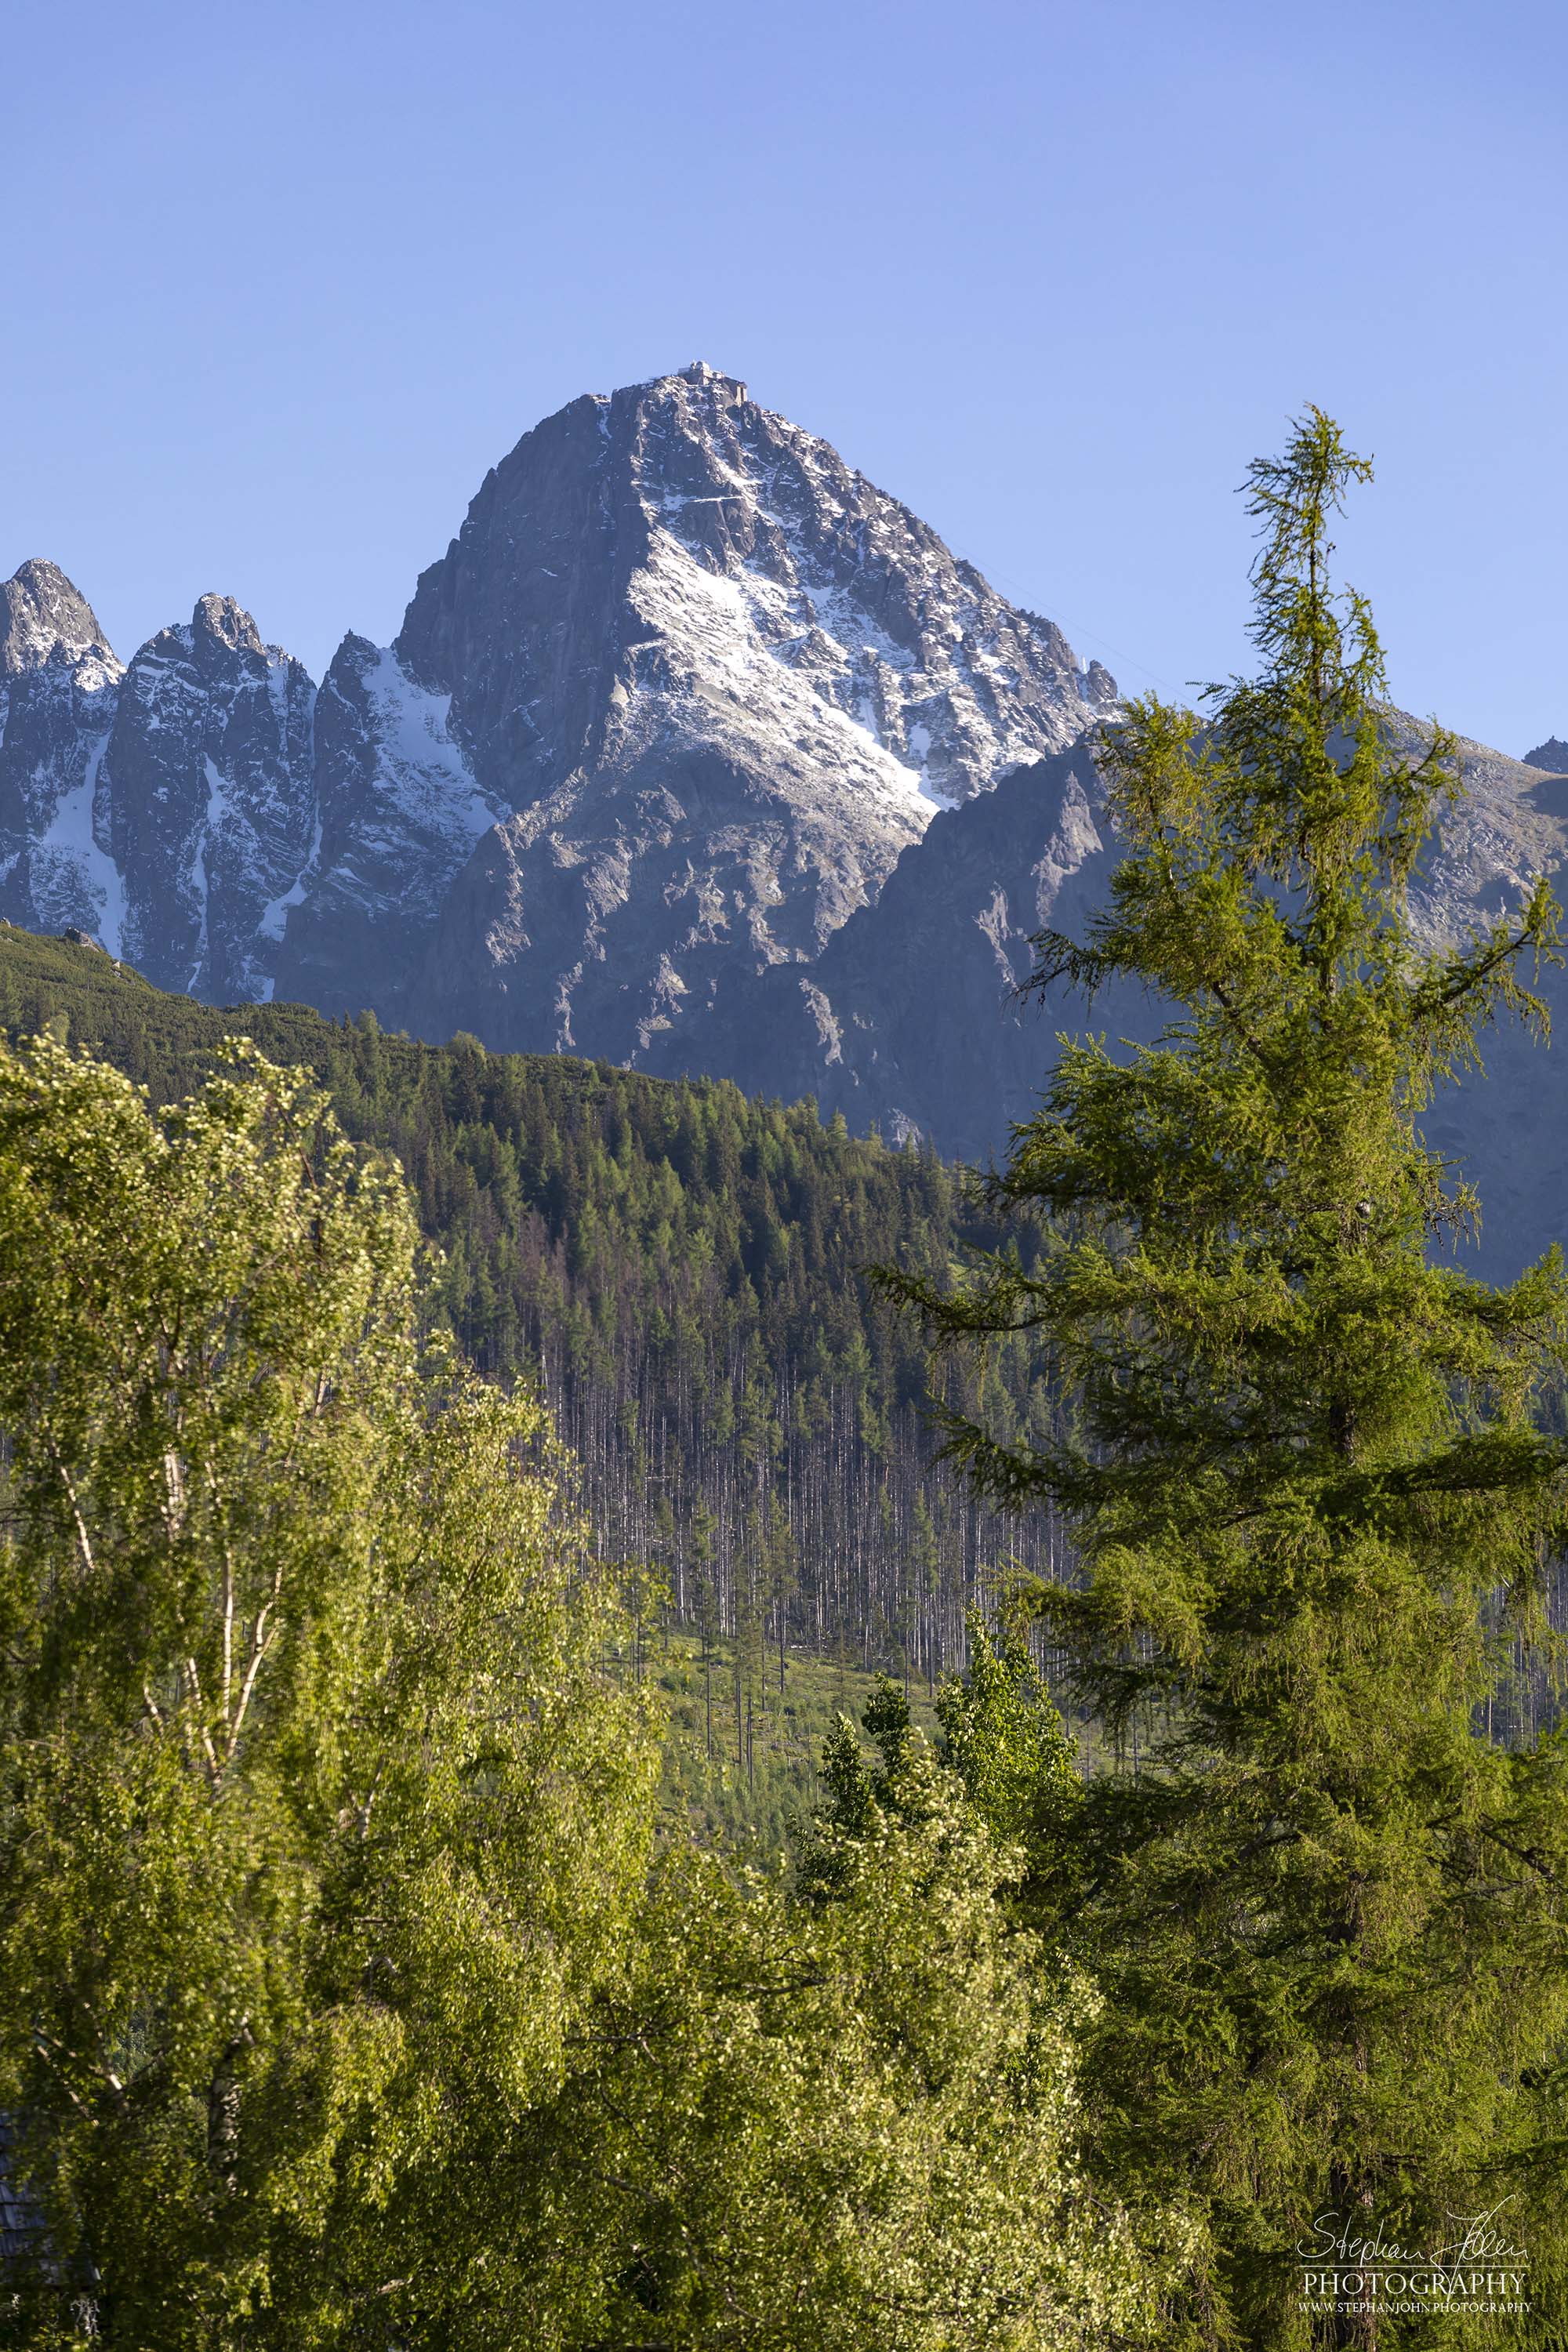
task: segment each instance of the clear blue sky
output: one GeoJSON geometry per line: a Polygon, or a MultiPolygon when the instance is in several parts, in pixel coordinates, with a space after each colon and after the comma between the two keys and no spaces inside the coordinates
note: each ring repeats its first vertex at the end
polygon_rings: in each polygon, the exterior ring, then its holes
{"type": "Polygon", "coordinates": [[[1241,662],[1248,538],[1234,484],[1306,399],[1333,410],[1379,469],[1341,538],[1344,568],[1374,599],[1400,700],[1516,752],[1568,723],[1564,646],[1568,9],[1553,5],[1215,0],[789,0],[788,6],[605,0],[589,8],[513,0],[277,0],[251,8],[12,0],[0,11],[4,261],[0,278],[0,578],[26,554],[49,554],[78,580],[123,654],[210,588],[233,593],[319,674],[344,629],[390,635],[419,568],[442,551],[489,464],[563,401],[708,358],[921,511],[1005,592],[1051,614],[1128,685],[1181,686],[1241,662]]]}

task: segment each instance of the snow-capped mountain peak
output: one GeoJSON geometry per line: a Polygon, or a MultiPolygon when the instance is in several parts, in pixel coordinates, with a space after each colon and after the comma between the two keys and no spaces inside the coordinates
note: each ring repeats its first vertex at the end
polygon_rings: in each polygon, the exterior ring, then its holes
{"type": "Polygon", "coordinates": [[[24,564],[0,603],[0,910],[26,922],[79,924],[111,940],[159,982],[219,1000],[294,994],[337,1012],[366,1005],[428,1034],[470,1026],[496,1043],[640,1058],[693,1034],[726,971],[810,962],[941,813],[986,792],[1009,767],[1071,744],[1116,698],[1103,670],[1081,670],[1056,626],[1011,606],[908,509],[848,467],[829,444],[754,402],[744,383],[702,362],[613,394],[584,395],[537,426],[486,477],[447,554],[423,574],[392,648],[347,636],[320,690],[231,598],[208,593],[120,670],[86,602],[50,564],[24,564]]]}
{"type": "Polygon", "coordinates": [[[1008,767],[1069,743],[1115,702],[1115,686],[1098,666],[1084,673],[1055,625],[1013,609],[910,511],[847,467],[830,445],[755,403],[739,380],[700,362],[675,374],[574,403],[531,431],[486,478],[446,557],[422,576],[395,648],[408,676],[450,698],[451,725],[481,791],[518,812],[482,844],[455,892],[405,1003],[419,1026],[472,1025],[512,1042],[639,1057],[657,1034],[688,1028],[727,964],[806,961],[857,908],[868,902],[938,811],[989,788],[1008,767]]]}

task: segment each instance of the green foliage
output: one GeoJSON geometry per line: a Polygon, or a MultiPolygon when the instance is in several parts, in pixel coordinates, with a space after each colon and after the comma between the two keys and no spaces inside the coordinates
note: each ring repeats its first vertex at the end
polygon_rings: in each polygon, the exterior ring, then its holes
{"type": "MultiPolygon", "coordinates": [[[[719,1643],[705,1656],[701,1643],[672,1634],[667,1653],[649,1663],[659,1697],[668,1708],[663,1802],[667,1814],[681,1818],[700,1843],[735,1852],[782,1853],[820,1796],[820,1756],[839,1712],[859,1710],[876,1678],[839,1662],[792,1653],[782,1688],[776,1648],[763,1660],[764,1671],[751,1677],[742,1658],[740,1718],[736,1718],[736,1653],[719,1643]],[[711,1746],[709,1738],[708,1683],[711,1679],[711,1746]]],[[[934,1729],[935,1715],[921,1685],[911,1685],[911,1711],[923,1727],[934,1729]]],[[[619,1671],[630,1672],[632,1661],[623,1654],[619,1671]]]]}
{"type": "Polygon", "coordinates": [[[32,2272],[13,2268],[0,2336],[30,2346],[96,2339],[131,2352],[318,2352],[755,2346],[790,2352],[998,2352],[1148,2339],[1151,2266],[1122,2213],[1094,2200],[1079,2173],[1070,2030],[1087,1998],[1068,1980],[1044,1998],[1000,1896],[1017,1862],[924,1746],[900,1689],[879,1679],[863,1711],[881,1762],[867,1772],[847,1719],[823,1770],[831,1801],[805,1844],[799,1876],[736,1867],[670,1823],[653,1840],[658,1752],[642,1584],[628,1615],[566,1507],[552,1433],[536,1402],[482,1384],[417,1335],[415,1228],[397,1171],[345,1141],[312,1086],[241,1043],[198,1095],[157,1115],[124,1078],[45,1039],[0,1059],[0,1427],[6,1436],[0,1586],[0,2095],[48,2227],[32,2272]]]}
{"type": "MultiPolygon", "coordinates": [[[[814,1105],[752,1104],[729,1085],[666,1082],[562,1057],[491,1055],[463,1036],[437,1048],[384,1033],[373,1020],[336,1025],[295,1004],[213,1010],[158,992],[96,950],[0,927],[0,1026],[15,1038],[57,1020],[165,1102],[201,1084],[227,1034],[243,1031],[274,1061],[313,1070],[350,1139],[397,1157],[413,1189],[422,1234],[440,1253],[426,1303],[480,1370],[503,1380],[537,1377],[582,1474],[602,1549],[658,1570],[679,1622],[698,1622],[702,1582],[716,1628],[731,1638],[748,1622],[826,1654],[848,1639],[863,1664],[897,1663],[929,1684],[962,1654],[963,1607],[979,1573],[1011,1549],[1044,1559],[1036,1530],[1003,1525],[927,1477],[926,1364],[917,1336],[870,1291],[862,1269],[889,1257],[940,1280],[964,1244],[991,1234],[931,1150],[892,1150],[820,1123],[814,1105]]],[[[1024,1430],[1051,1409],[1017,1376],[1021,1349],[990,1375],[991,1392],[1024,1430]]]]}
{"type": "MultiPolygon", "coordinates": [[[[1143,2342],[1152,2319],[1151,2267],[1122,2215],[1091,2198],[1075,2162],[1076,2098],[1068,2025],[1082,1996],[1069,1984],[1047,2001],[1033,1986],[1033,1946],[1008,1929],[996,1893],[1015,1865],[906,1722],[901,1693],[884,1684],[868,1707],[880,1744],[881,1769],[855,1785],[848,1756],[824,1758],[826,1805],[804,1854],[802,1895],[777,1874],[733,1873],[715,1856],[679,1844],[663,1851],[635,1979],[606,1992],[542,2146],[569,2174],[579,2222],[613,2251],[599,2302],[583,2311],[577,2342],[688,2351],[742,2343],[781,2352],[939,2352],[1143,2342]]],[[[524,2311],[539,2242],[524,2242],[516,2287],[524,2311]]],[[[855,1742],[847,1718],[830,1749],[855,1742]]]]}
{"type": "Polygon", "coordinates": [[[1066,1832],[1081,1801],[1081,1783],[1073,1749],[1035,1661],[1016,1612],[995,1634],[976,1613],[969,1621],[969,1664],[963,1676],[948,1678],[938,1696],[937,1714],[945,1740],[945,1758],[961,1778],[972,1803],[997,1836],[1023,1840],[1036,1870],[1048,1850],[1066,1846],[1066,1832]]]}
{"type": "MultiPolygon", "coordinates": [[[[0,1618],[0,2078],[67,2276],[95,2271],[102,2336],[128,2347],[384,2344],[392,2300],[411,2336],[439,2301],[448,2346],[495,2340],[459,2316],[477,2294],[442,2250],[442,2210],[475,2197],[474,2165],[558,2080],[573,2023],[617,1965],[645,1867],[658,1748],[643,1709],[596,1669],[614,1601],[566,1515],[542,1411],[418,1352],[413,1321],[414,1225],[396,1174],[351,1150],[310,1085],[245,1049],[192,1100],[156,1118],[126,1081],[45,1041],[0,1061],[0,1413],[7,1460],[0,1618]]],[[[17,2324],[28,2341],[52,2295],[42,2279],[17,2324]]]]}
{"type": "MultiPolygon", "coordinates": [[[[1258,677],[1210,690],[1208,716],[1135,701],[1102,753],[1125,859],[1089,946],[1043,937],[1038,984],[1133,975],[1182,1007],[1160,1047],[1119,1060],[1095,1042],[1069,1046],[990,1204],[1041,1223],[1038,1259],[993,1255],[960,1297],[895,1276],[949,1344],[1027,1334],[1071,1410],[1045,1445],[953,1415],[948,1450],[994,1501],[1058,1509],[1073,1527],[1082,1573],[1034,1597],[1070,1663],[1071,1687],[1120,1742],[1076,1811],[1077,1869],[1053,1873],[1057,1927],[1104,1995],[1086,2051],[1094,2158],[1130,2194],[1194,2200],[1209,2243],[1170,2323],[1170,2344],[1291,2347],[1317,2340],[1291,2255],[1320,2211],[1415,2245],[1448,2242],[1453,2221],[1512,2195],[1511,2234],[1531,2236],[1539,2315],[1560,2290],[1568,1753],[1553,1737],[1510,1751],[1487,1737],[1488,1707],[1513,1642],[1544,1656],[1546,1578],[1563,1535],[1564,1453],[1537,1415],[1564,1361],[1568,1289],[1555,1255],[1507,1291],[1489,1291],[1442,1259],[1441,1240],[1474,1213],[1417,1129],[1433,1089],[1473,1062],[1485,1024],[1510,1012],[1544,1020],[1517,966],[1552,950],[1557,914],[1542,882],[1515,917],[1451,953],[1423,950],[1406,904],[1422,843],[1458,775],[1447,736],[1413,761],[1390,745],[1381,718],[1382,659],[1365,604],[1329,588],[1327,523],[1347,484],[1367,474],[1328,419],[1310,412],[1283,458],[1253,467],[1258,677]]],[[[1381,2344],[1494,2341],[1487,2317],[1383,2320],[1381,2344]]],[[[1348,2316],[1328,2341],[1371,2340],[1377,2323],[1348,2316]]],[[[1510,2340],[1555,2341],[1541,2318],[1510,2340]]]]}

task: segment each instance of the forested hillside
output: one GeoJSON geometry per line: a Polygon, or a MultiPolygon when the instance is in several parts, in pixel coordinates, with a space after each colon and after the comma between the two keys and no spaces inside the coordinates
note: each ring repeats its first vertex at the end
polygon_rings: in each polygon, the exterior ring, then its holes
{"type": "Polygon", "coordinates": [[[34,2352],[1153,2352],[1170,2227],[1084,2188],[1077,2160],[1079,1984],[1044,1977],[1008,1912],[1018,1860],[981,1807],[1026,1745],[1041,1795],[1071,1805],[1080,1787],[1054,1714],[1022,1657],[976,1694],[948,1679],[937,1712],[963,1734],[951,1762],[931,1752],[897,1684],[876,1682],[855,1726],[823,1710],[858,1674],[794,1659],[795,1742],[826,1729],[818,1801],[784,1824],[794,1870],[745,1865],[664,1739],[666,1704],[708,1711],[690,1634],[661,1650],[660,1689],[622,1669],[642,1630],[619,1562],[595,1557],[548,1417],[530,1391],[480,1379],[423,1319],[415,1203],[386,1157],[351,1146],[314,1082],[242,1043],[195,1094],[155,1110],[119,1071],[41,1036],[0,1062],[0,2345],[34,2352]]]}
{"type": "MultiPolygon", "coordinates": [[[[933,1448],[921,1333],[873,1294],[863,1269],[888,1261],[939,1281],[963,1246],[996,1238],[965,1198],[960,1175],[929,1152],[858,1139],[804,1105],[755,1104],[724,1082],[669,1082],[557,1056],[489,1055],[471,1039],[435,1048],[380,1031],[372,1017],[339,1026],[296,1004],[215,1011],[158,991],[93,947],[0,929],[0,1024],[11,1037],[42,1029],[100,1050],[163,1102],[191,1091],[226,1034],[247,1034],[276,1062],[310,1066],[327,1087],[349,1135],[394,1151],[414,1185],[424,1233],[440,1252],[433,1297],[479,1368],[504,1379],[538,1370],[561,1431],[583,1463],[597,1543],[658,1571],[678,1614],[760,1655],[782,1639],[930,1681],[961,1654],[965,1601],[994,1570],[1045,1564],[1056,1539],[1046,1520],[993,1515],[927,1468],[933,1448]]],[[[1038,1433],[1047,1409],[1015,1343],[1004,1345],[963,1400],[1003,1429],[1038,1433]]]]}

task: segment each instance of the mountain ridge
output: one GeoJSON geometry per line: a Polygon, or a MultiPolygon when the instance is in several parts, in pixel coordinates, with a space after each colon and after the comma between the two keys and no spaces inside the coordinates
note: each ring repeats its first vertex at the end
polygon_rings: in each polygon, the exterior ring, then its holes
{"type": "MultiPolygon", "coordinates": [[[[672,1076],[710,1073],[791,1099],[810,1093],[858,1128],[929,1136],[946,1155],[984,1160],[1032,1108],[1053,1056],[1052,1028],[1016,1004],[1035,930],[1087,922],[1114,856],[1091,740],[1120,702],[1100,665],[1080,665],[1057,625],[1009,604],[911,511],[721,371],[698,363],[609,394],[586,394],[531,428],[485,477],[445,552],[421,572],[391,646],[346,635],[320,686],[231,599],[212,593],[121,664],[86,600],[57,567],[33,557],[0,590],[0,915],[35,929],[92,932],[158,985],[212,1002],[297,999],[332,1015],[362,1010],[434,1042],[467,1030],[499,1050],[573,1052],[672,1076]]],[[[1412,893],[1418,930],[1430,944],[1455,940],[1568,859],[1568,746],[1552,737],[1524,763],[1465,741],[1466,785],[1412,893]]],[[[1558,1213],[1506,1169],[1508,1248],[1522,1250],[1558,1213]]],[[[1064,1023],[1143,1035],[1148,1007],[1061,1007],[1064,1023]]],[[[1500,1150],[1458,1121],[1458,1150],[1500,1150]]],[[[1396,711],[1390,723],[1414,749],[1421,730],[1396,711]]]]}
{"type": "Polygon", "coordinates": [[[204,596],[189,623],[158,633],[122,671],[80,594],[52,566],[25,565],[6,591],[12,715],[0,737],[0,911],[16,920],[104,931],[161,985],[264,1000],[279,988],[332,1010],[364,1003],[421,1032],[481,1025],[500,1043],[636,1058],[710,997],[727,966],[808,961],[851,910],[868,900],[938,808],[984,789],[1018,760],[1060,746],[1115,703],[1115,683],[1094,663],[1081,670],[1056,625],[1013,609],[910,511],[847,467],[831,446],[753,403],[739,381],[698,362],[678,374],[574,402],[531,430],[485,478],[447,553],[423,572],[392,646],[346,636],[319,688],[230,599],[204,596]],[[53,664],[97,697],[73,718],[39,674],[53,664]],[[40,762],[27,707],[52,698],[51,747],[40,762]]]}

